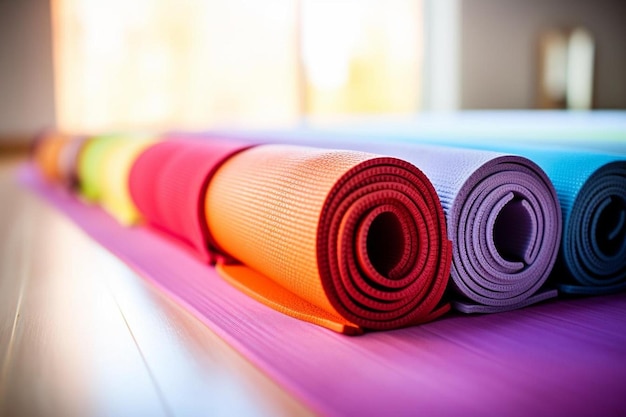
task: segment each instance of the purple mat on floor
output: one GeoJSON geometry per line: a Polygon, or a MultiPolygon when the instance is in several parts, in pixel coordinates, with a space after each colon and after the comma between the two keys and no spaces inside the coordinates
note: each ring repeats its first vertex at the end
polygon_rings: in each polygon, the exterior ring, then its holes
{"type": "Polygon", "coordinates": [[[358,338],[350,338],[289,317],[259,304],[220,279],[213,269],[200,262],[183,249],[144,228],[125,229],[98,208],[84,205],[65,191],[42,183],[33,168],[23,167],[19,173],[20,181],[68,216],[89,235],[124,261],[146,279],[182,305],[288,391],[320,414],[367,416],[389,415],[464,416],[472,415],[541,416],[625,415],[626,358],[626,294],[571,300],[558,300],[522,310],[492,315],[468,316],[452,315],[435,322],[407,329],[367,334],[358,338]]]}

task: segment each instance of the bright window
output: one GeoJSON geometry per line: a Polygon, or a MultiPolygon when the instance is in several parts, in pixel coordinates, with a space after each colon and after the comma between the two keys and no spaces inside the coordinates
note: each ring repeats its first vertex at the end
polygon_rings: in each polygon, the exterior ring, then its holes
{"type": "Polygon", "coordinates": [[[70,130],[91,131],[122,129],[200,129],[222,124],[283,125],[295,122],[304,114],[334,114],[364,112],[413,112],[419,107],[422,48],[421,0],[259,0],[52,0],[54,40],[56,105],[59,127],[70,130]]]}

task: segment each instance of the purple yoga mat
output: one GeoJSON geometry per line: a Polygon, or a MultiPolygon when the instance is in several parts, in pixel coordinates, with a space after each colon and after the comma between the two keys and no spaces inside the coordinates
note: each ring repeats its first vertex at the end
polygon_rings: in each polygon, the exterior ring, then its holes
{"type": "Polygon", "coordinates": [[[446,214],[449,238],[453,241],[453,262],[451,274],[453,286],[463,297],[452,304],[459,310],[467,313],[489,313],[521,308],[556,296],[556,290],[542,289],[555,263],[561,236],[561,215],[556,193],[544,172],[532,162],[524,158],[500,153],[428,146],[376,144],[371,143],[360,148],[373,148],[391,155],[400,156],[419,167],[435,185],[446,214]]]}
{"type": "Polygon", "coordinates": [[[370,333],[358,338],[350,338],[279,313],[253,300],[221,280],[214,270],[174,244],[145,228],[125,229],[97,207],[85,206],[64,190],[52,188],[41,181],[32,167],[25,167],[20,172],[21,181],[68,216],[90,236],[118,256],[147,280],[183,306],[288,391],[321,415],[378,416],[382,415],[469,416],[501,415],[506,416],[552,416],[625,415],[626,399],[623,394],[626,378],[626,294],[546,303],[522,310],[493,315],[471,316],[452,315],[429,324],[393,331],[370,333]]]}

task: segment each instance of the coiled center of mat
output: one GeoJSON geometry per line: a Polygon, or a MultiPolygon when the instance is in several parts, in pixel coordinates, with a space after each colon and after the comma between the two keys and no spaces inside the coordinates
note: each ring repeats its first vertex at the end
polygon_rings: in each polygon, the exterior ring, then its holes
{"type": "Polygon", "coordinates": [[[626,164],[623,160],[604,165],[591,175],[581,189],[576,199],[569,217],[563,244],[564,257],[572,275],[578,282],[586,286],[607,287],[615,286],[614,291],[626,286],[626,164]]]}
{"type": "Polygon", "coordinates": [[[512,200],[505,204],[497,216],[495,222],[493,232],[495,245],[498,252],[505,260],[512,262],[520,262],[529,263],[528,251],[532,238],[532,224],[531,215],[526,206],[528,203],[521,197],[515,196],[512,200]]]}
{"type": "Polygon", "coordinates": [[[599,210],[597,224],[596,237],[600,251],[608,256],[613,256],[617,254],[621,248],[626,236],[626,202],[617,196],[611,196],[604,206],[599,210]]]}
{"type": "Polygon", "coordinates": [[[445,225],[442,210],[433,187],[422,173],[406,162],[389,158],[379,158],[363,163],[345,175],[330,194],[321,216],[318,239],[318,261],[325,290],[333,306],[341,315],[362,326],[370,328],[382,328],[397,327],[414,323],[427,316],[434,308],[442,296],[449,270],[449,243],[445,239],[445,225]]]}
{"type": "Polygon", "coordinates": [[[403,228],[402,224],[398,216],[391,212],[383,212],[374,218],[366,234],[366,242],[367,254],[371,263],[378,273],[388,278],[393,279],[397,277],[393,272],[401,267],[400,262],[405,253],[406,245],[403,228]]]}

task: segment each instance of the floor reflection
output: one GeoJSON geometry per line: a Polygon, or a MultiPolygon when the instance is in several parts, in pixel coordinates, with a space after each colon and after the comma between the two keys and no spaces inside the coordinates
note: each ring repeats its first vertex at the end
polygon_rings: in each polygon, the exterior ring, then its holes
{"type": "Polygon", "coordinates": [[[0,163],[0,274],[0,353],[3,365],[0,383],[0,415],[84,416],[89,415],[245,415],[259,416],[307,415],[312,413],[288,395],[199,321],[141,278],[118,259],[93,241],[70,221],[34,195],[18,186],[13,177],[14,161],[0,163]]]}

